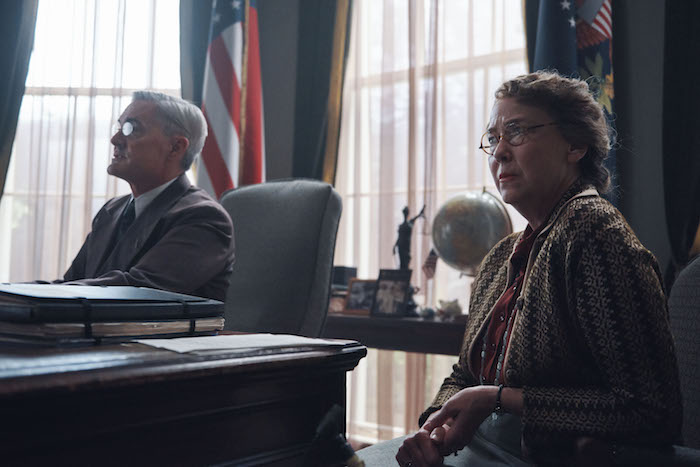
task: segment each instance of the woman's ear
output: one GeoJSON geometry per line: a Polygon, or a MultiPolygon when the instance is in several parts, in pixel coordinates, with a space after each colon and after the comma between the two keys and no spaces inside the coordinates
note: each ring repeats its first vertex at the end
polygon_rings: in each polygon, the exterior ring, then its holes
{"type": "Polygon", "coordinates": [[[588,150],[588,145],[584,145],[578,146],[570,144],[568,149],[567,158],[570,163],[577,163],[584,157],[588,150]]]}

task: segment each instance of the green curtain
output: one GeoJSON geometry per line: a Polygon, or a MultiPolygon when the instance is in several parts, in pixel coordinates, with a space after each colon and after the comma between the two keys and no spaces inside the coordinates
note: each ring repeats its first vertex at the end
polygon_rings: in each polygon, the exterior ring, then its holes
{"type": "Polygon", "coordinates": [[[298,29],[298,55],[296,90],[294,148],[292,166],[293,176],[318,179],[333,184],[335,179],[338,139],[340,131],[341,97],[349,41],[352,12],[352,0],[300,0],[300,13],[298,29]]]}
{"type": "Polygon", "coordinates": [[[25,85],[34,38],[38,0],[16,0],[3,2],[0,8],[2,12],[0,23],[0,41],[5,45],[0,51],[0,66],[4,71],[0,75],[0,198],[4,190],[5,182],[17,125],[20,108],[25,89],[25,85]]]}
{"type": "Polygon", "coordinates": [[[211,17],[212,0],[180,0],[180,59],[181,93],[183,98],[192,102],[201,107],[204,74],[208,44],[208,39],[211,17]]]}
{"type": "Polygon", "coordinates": [[[666,269],[665,281],[668,291],[677,275],[689,260],[689,254],[700,220],[700,148],[700,116],[697,111],[700,106],[700,90],[697,85],[697,77],[700,72],[700,63],[695,59],[700,53],[700,31],[697,27],[696,21],[700,12],[700,2],[666,2],[664,59],[663,108],[663,168],[666,220],[671,247],[672,257],[666,269]]]}

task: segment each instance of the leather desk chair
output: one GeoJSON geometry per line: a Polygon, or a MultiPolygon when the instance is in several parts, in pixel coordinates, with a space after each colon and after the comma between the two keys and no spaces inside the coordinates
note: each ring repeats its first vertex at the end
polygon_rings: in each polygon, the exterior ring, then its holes
{"type": "Polygon", "coordinates": [[[223,194],[220,201],[233,220],[236,257],[225,307],[225,329],[235,331],[284,333],[315,337],[319,336],[325,323],[329,298],[336,236],[342,208],[341,198],[330,184],[313,180],[292,179],[275,181],[233,189],[223,194]]]}

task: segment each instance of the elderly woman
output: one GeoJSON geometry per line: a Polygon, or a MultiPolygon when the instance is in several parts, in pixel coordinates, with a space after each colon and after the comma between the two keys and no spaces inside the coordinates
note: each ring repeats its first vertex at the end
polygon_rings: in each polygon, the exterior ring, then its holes
{"type": "Polygon", "coordinates": [[[495,93],[496,100],[480,149],[487,154],[492,177],[505,202],[516,208],[529,223],[524,232],[512,234],[497,244],[482,262],[473,284],[467,328],[460,358],[434,400],[420,418],[421,430],[404,440],[395,457],[401,466],[442,465],[444,455],[460,450],[459,465],[527,465],[531,462],[571,466],[571,457],[581,440],[594,439],[613,444],[669,445],[679,437],[682,410],[676,362],[659,268],[653,255],[643,247],[620,213],[598,194],[609,190],[610,177],[603,164],[610,146],[608,127],[601,107],[591,95],[586,82],[539,71],[505,82],[495,93]]]}

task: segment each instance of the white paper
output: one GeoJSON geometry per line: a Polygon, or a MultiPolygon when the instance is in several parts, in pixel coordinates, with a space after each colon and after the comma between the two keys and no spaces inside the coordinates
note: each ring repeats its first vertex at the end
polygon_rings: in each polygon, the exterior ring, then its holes
{"type": "Polygon", "coordinates": [[[227,335],[162,339],[141,339],[134,342],[181,353],[207,351],[258,349],[289,347],[334,346],[345,346],[349,341],[308,338],[294,335],[274,334],[243,334],[239,335],[227,335]]]}

